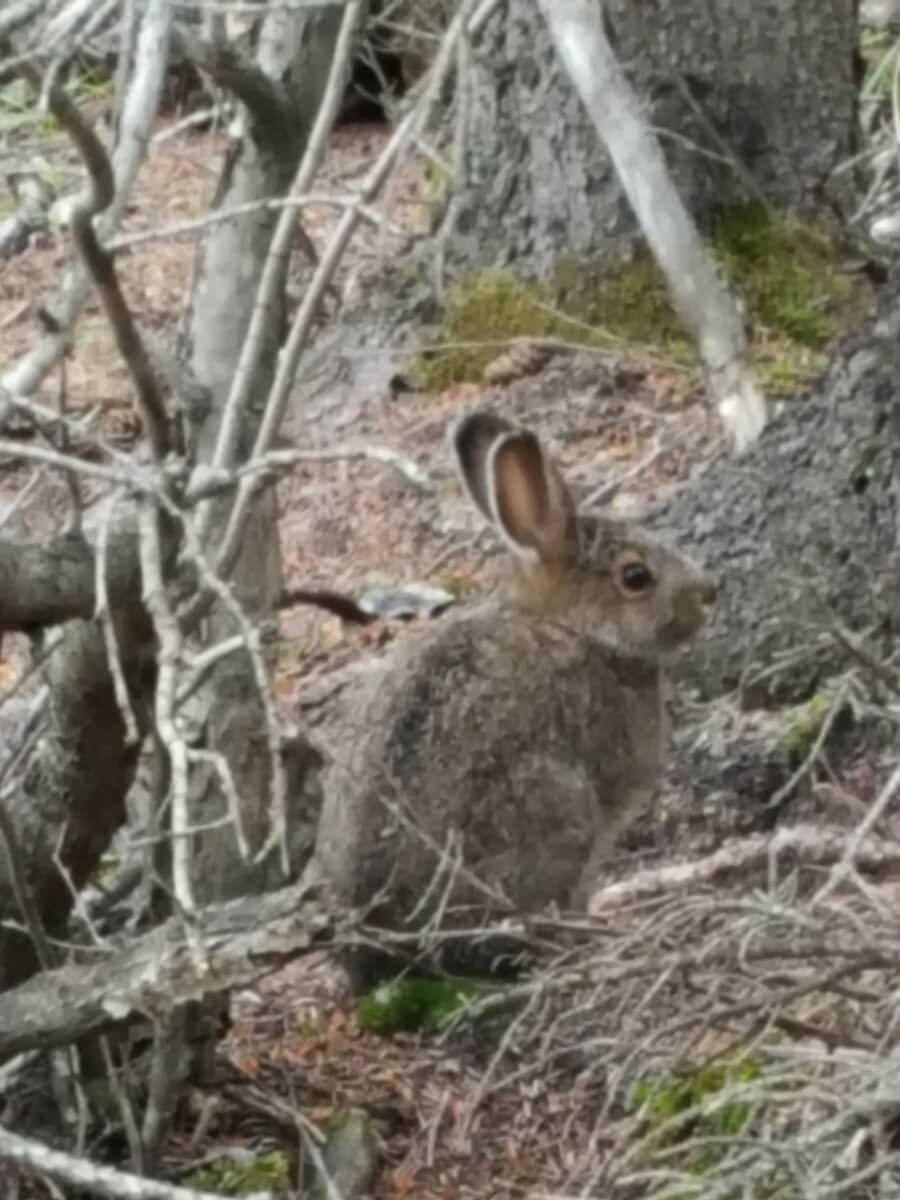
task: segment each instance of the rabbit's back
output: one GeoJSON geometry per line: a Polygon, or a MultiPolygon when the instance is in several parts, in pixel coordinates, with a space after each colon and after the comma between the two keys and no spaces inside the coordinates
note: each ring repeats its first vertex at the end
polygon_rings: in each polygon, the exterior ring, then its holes
{"type": "MultiPolygon", "coordinates": [[[[632,797],[654,786],[662,764],[663,717],[657,664],[621,655],[558,624],[521,616],[516,621],[488,606],[449,618],[423,638],[412,636],[359,697],[346,727],[346,742],[327,779],[316,858],[339,900],[363,907],[385,892],[375,914],[392,926],[404,921],[418,905],[423,922],[430,906],[420,904],[433,881],[433,903],[446,902],[445,889],[434,877],[444,851],[489,885],[498,885],[515,906],[535,910],[552,901],[567,903],[600,833],[612,836],[627,816],[632,797]]],[[[475,903],[480,893],[464,873],[457,874],[452,901],[475,903]]]]}

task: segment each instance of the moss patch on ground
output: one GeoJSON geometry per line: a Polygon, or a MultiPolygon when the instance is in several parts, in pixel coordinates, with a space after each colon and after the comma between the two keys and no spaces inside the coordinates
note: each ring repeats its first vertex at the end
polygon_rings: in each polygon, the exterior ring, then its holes
{"type": "Polygon", "coordinates": [[[836,701],[835,688],[825,686],[820,689],[807,700],[799,704],[781,709],[778,715],[778,742],[797,766],[804,761],[811,751],[825,723],[831,714],[836,701]]]}
{"type": "MultiPolygon", "coordinates": [[[[625,1104],[628,1110],[643,1121],[647,1129],[646,1144],[648,1155],[663,1151],[668,1167],[678,1167],[684,1174],[701,1176],[728,1152],[728,1139],[752,1137],[754,1120],[759,1112],[759,1102],[753,1094],[752,1084],[763,1074],[760,1065],[751,1059],[713,1061],[698,1068],[643,1078],[632,1086],[625,1104]],[[680,1159],[672,1150],[684,1146],[684,1154],[680,1159]]],[[[702,1182],[698,1179],[699,1191],[684,1191],[684,1198],[702,1195],[702,1182]]],[[[679,1192],[673,1188],[672,1199],[680,1198],[679,1192]]]]}
{"type": "Polygon", "coordinates": [[[818,228],[787,218],[774,218],[759,204],[748,204],[731,209],[720,222],[712,242],[713,253],[728,276],[737,282],[745,296],[750,312],[756,321],[789,340],[812,349],[821,348],[834,334],[834,308],[849,297],[852,287],[847,277],[838,273],[834,264],[835,250],[832,240],[818,228]]]}
{"type": "Polygon", "coordinates": [[[203,1165],[188,1176],[187,1185],[199,1191],[211,1192],[229,1196],[239,1196],[268,1191],[277,1191],[290,1185],[290,1166],[286,1155],[279,1151],[269,1151],[242,1163],[228,1156],[203,1165]]]}
{"type": "Polygon", "coordinates": [[[700,1067],[695,1071],[666,1074],[642,1079],[633,1085],[629,1095],[628,1108],[652,1126],[668,1125],[681,1116],[694,1111],[708,1132],[723,1135],[741,1133],[749,1119],[751,1108],[745,1100],[723,1094],[741,1084],[757,1079],[761,1068],[750,1059],[738,1062],[716,1061],[700,1067]]]}
{"type": "MultiPolygon", "coordinates": [[[[502,351],[503,343],[515,338],[556,338],[602,349],[628,343],[639,354],[643,347],[677,365],[692,367],[697,363],[696,351],[671,304],[665,283],[649,251],[637,250],[630,261],[614,268],[573,259],[560,260],[552,282],[525,282],[510,271],[490,268],[461,280],[448,294],[432,348],[423,349],[413,371],[426,388],[439,389],[457,382],[479,379],[486,365],[502,351]]],[[[744,298],[754,327],[757,368],[767,389],[788,392],[822,369],[824,350],[858,304],[860,286],[840,270],[838,245],[826,230],[785,215],[773,215],[760,204],[750,203],[733,207],[722,217],[708,244],[713,257],[744,298]]]]}
{"type": "Polygon", "coordinates": [[[602,280],[585,267],[579,277],[577,266],[567,261],[559,266],[559,278],[550,284],[519,280],[510,270],[490,269],[461,280],[448,294],[434,338],[435,346],[423,349],[413,367],[413,374],[428,390],[439,390],[458,382],[479,380],[486,366],[500,354],[512,338],[551,338],[607,350],[624,341],[644,344],[648,351],[658,347],[669,357],[688,364],[692,357],[691,347],[669,305],[666,289],[652,261],[643,257],[602,280]]]}
{"type": "Polygon", "coordinates": [[[469,1001],[486,993],[490,986],[475,980],[406,975],[384,984],[360,998],[357,1003],[357,1019],[362,1029],[386,1036],[398,1032],[438,1032],[448,1026],[465,1008],[469,1001]]]}

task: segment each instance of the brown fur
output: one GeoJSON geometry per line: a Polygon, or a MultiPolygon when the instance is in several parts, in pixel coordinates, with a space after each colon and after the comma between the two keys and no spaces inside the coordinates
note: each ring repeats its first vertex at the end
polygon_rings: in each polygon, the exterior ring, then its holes
{"type": "MultiPolygon", "coordinates": [[[[584,906],[599,862],[622,827],[652,797],[664,769],[666,732],[660,659],[698,630],[713,589],[709,577],[682,556],[629,524],[577,516],[568,489],[532,434],[513,429],[492,414],[474,413],[455,426],[454,445],[469,496],[494,521],[521,561],[499,594],[407,639],[359,699],[347,728],[344,752],[328,773],[315,860],[338,901],[370,909],[370,920],[391,930],[414,931],[439,914],[444,926],[473,927],[488,908],[537,911],[551,904],[584,906]],[[636,563],[648,566],[656,584],[636,596],[622,583],[621,567],[636,563]],[[454,874],[447,854],[463,861],[454,874]],[[451,911],[459,905],[475,906],[465,914],[451,911]]],[[[359,952],[350,961],[360,987],[382,969],[377,956],[359,952]]],[[[468,966],[481,958],[467,949],[461,955],[468,966]]]]}

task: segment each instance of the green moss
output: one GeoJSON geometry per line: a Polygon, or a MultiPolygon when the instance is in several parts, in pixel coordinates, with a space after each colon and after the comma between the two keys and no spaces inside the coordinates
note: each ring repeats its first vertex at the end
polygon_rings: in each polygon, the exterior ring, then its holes
{"type": "MultiPolygon", "coordinates": [[[[657,347],[676,357],[694,357],[686,332],[672,306],[666,283],[652,255],[646,249],[636,249],[630,260],[613,266],[599,261],[592,262],[566,257],[558,262],[554,276],[554,298],[561,311],[590,327],[594,333],[585,340],[599,340],[608,345],[611,339],[657,347]]],[[[572,339],[573,333],[571,323],[567,322],[566,335],[572,339]]]]}
{"type": "Polygon", "coordinates": [[[114,82],[111,76],[93,67],[83,67],[70,87],[70,94],[77,103],[97,102],[111,97],[113,93],[114,82]]]}
{"type": "MultiPolygon", "coordinates": [[[[725,1090],[758,1078],[760,1074],[760,1067],[750,1059],[737,1062],[712,1062],[692,1073],[674,1074],[640,1080],[632,1087],[627,1105],[632,1112],[640,1111],[643,1119],[651,1124],[660,1125],[707,1102],[725,1090]]],[[[710,1134],[726,1135],[741,1133],[750,1115],[750,1104],[741,1100],[729,1100],[712,1107],[703,1118],[704,1130],[710,1134]]]]}
{"type": "Polygon", "coordinates": [[[413,259],[398,258],[385,264],[383,270],[385,279],[391,287],[404,291],[420,283],[424,278],[421,265],[413,259]]]}
{"type": "Polygon", "coordinates": [[[825,349],[869,293],[869,286],[860,276],[857,283],[839,269],[840,248],[825,227],[800,220],[788,214],[772,214],[757,203],[744,203],[730,207],[712,234],[711,251],[725,273],[738,288],[747,305],[755,333],[754,359],[762,384],[769,393],[790,394],[820,374],[825,364],[825,349]]]}
{"type": "Polygon", "coordinates": [[[12,116],[19,117],[28,113],[33,106],[32,94],[27,83],[24,79],[14,77],[10,82],[0,87],[0,116],[12,116]]]}
{"type": "Polygon", "coordinates": [[[448,183],[448,172],[446,168],[439,160],[429,159],[426,163],[424,169],[424,178],[423,199],[429,206],[440,207],[444,199],[448,183]]]}
{"type": "Polygon", "coordinates": [[[426,387],[438,390],[458,381],[478,378],[486,365],[498,354],[497,341],[516,336],[546,336],[553,330],[553,317],[540,308],[548,299],[541,286],[521,283],[509,272],[489,270],[461,282],[448,293],[436,339],[440,348],[424,351],[414,365],[414,373],[426,387]]]}
{"type": "Polygon", "coordinates": [[[100,882],[107,879],[114,874],[120,865],[119,856],[109,850],[101,856],[101,857],[91,877],[92,882],[100,882]]]}
{"type": "MultiPolygon", "coordinates": [[[[92,1112],[97,1116],[113,1125],[121,1121],[122,1117],[121,1097],[106,1078],[87,1078],[81,1081],[92,1112]]],[[[124,1087],[130,1099],[135,1100],[135,1088],[129,1085],[129,1072],[123,1072],[120,1081],[120,1087],[124,1087]]]]}
{"type": "Polygon", "coordinates": [[[836,249],[830,236],[822,229],[787,216],[772,214],[756,201],[730,207],[713,233],[712,251],[728,275],[738,284],[747,302],[752,317],[778,337],[783,337],[799,346],[814,349],[823,347],[836,331],[837,312],[850,297],[853,288],[846,276],[839,274],[836,267],[836,249]]]}
{"type": "Polygon", "coordinates": [[[757,365],[760,381],[767,393],[790,393],[796,390],[799,385],[811,381],[822,373],[827,363],[826,355],[789,342],[770,347],[767,352],[757,354],[757,365]]]}
{"type": "Polygon", "coordinates": [[[382,985],[357,1001],[357,1019],[362,1029],[384,1035],[405,1031],[437,1032],[447,1026],[464,1008],[471,998],[484,993],[486,986],[475,981],[405,975],[382,985]]]}
{"type": "Polygon", "coordinates": [[[290,1186],[290,1165],[286,1155],[280,1151],[270,1151],[259,1155],[246,1162],[238,1162],[233,1159],[225,1157],[206,1163],[187,1177],[187,1185],[199,1191],[215,1192],[223,1195],[240,1196],[267,1190],[285,1189],[290,1186]]]}
{"type": "MultiPolygon", "coordinates": [[[[709,1063],[693,1072],[670,1073],[642,1079],[633,1085],[627,1099],[627,1108],[648,1125],[648,1152],[670,1148],[689,1139],[722,1139],[751,1135],[754,1106],[748,1098],[727,1094],[760,1077],[760,1065],[749,1059],[737,1061],[720,1061],[709,1063]]],[[[702,1147],[687,1147],[679,1166],[685,1174],[704,1175],[725,1152],[726,1146],[713,1144],[702,1147]]]]}
{"type": "MultiPolygon", "coordinates": [[[[457,382],[480,379],[485,366],[495,358],[509,339],[553,337],[600,348],[623,343],[640,350],[649,348],[677,367],[696,365],[696,346],[674,310],[664,278],[649,250],[638,248],[625,263],[561,257],[549,283],[525,282],[509,270],[489,269],[460,280],[448,295],[434,337],[436,349],[423,349],[413,371],[425,388],[439,389],[457,382]]],[[[757,338],[754,352],[763,385],[776,391],[791,391],[822,369],[822,352],[857,299],[858,289],[839,271],[837,245],[824,229],[788,216],[771,213],[758,203],[732,205],[713,231],[708,249],[745,299],[757,338]]]]}
{"type": "Polygon", "coordinates": [[[310,650],[308,639],[300,637],[282,639],[278,644],[277,661],[278,670],[289,670],[304,662],[310,650]]]}
{"type": "Polygon", "coordinates": [[[796,763],[802,762],[810,752],[831,710],[835,697],[832,689],[824,687],[800,704],[782,709],[779,715],[778,743],[796,763]]]}
{"type": "Polygon", "coordinates": [[[502,352],[505,343],[514,338],[559,338],[575,343],[609,349],[612,344],[623,342],[660,347],[675,361],[690,361],[696,356],[669,303],[665,285],[650,255],[642,254],[609,273],[588,264],[567,259],[560,262],[551,284],[521,281],[511,272],[492,268],[462,280],[449,292],[435,336],[436,349],[424,348],[412,370],[424,387],[437,390],[457,382],[480,379],[484,368],[502,352]]]}

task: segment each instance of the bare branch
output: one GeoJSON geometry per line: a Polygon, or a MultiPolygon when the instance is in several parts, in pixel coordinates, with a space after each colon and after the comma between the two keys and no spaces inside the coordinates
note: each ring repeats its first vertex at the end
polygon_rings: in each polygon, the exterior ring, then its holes
{"type": "MultiPolygon", "coordinates": [[[[93,218],[111,206],[115,193],[115,182],[110,162],[99,139],[61,87],[53,83],[46,94],[48,107],[77,147],[88,171],[88,186],[82,199],[72,208],[71,223],[73,238],[97,292],[113,332],[118,349],[135,382],[139,409],[155,458],[159,461],[168,453],[170,442],[168,422],[153,370],[136,325],[121,290],[112,255],[101,246],[93,227],[93,218]]],[[[41,81],[35,68],[22,68],[34,87],[40,89],[41,81]]]]}
{"type": "Polygon", "coordinates": [[[294,133],[295,117],[286,91],[270,78],[251,61],[247,60],[234,45],[226,42],[214,45],[188,33],[177,26],[172,33],[172,48],[174,54],[188,59],[210,75],[215,82],[231,91],[247,108],[253,121],[255,139],[263,143],[278,143],[294,133]]]}
{"type": "Polygon", "coordinates": [[[835,888],[853,872],[866,862],[866,846],[877,823],[881,820],[900,789],[900,766],[897,766],[871,805],[865,816],[846,843],[844,852],[817,896],[820,901],[832,893],[835,888]]]}
{"type": "MultiPolygon", "coordinates": [[[[233,465],[242,414],[251,392],[262,349],[263,328],[269,319],[275,292],[283,275],[283,266],[289,254],[298,215],[297,207],[288,206],[281,213],[271,242],[258,287],[256,299],[234,376],[234,381],[225,406],[211,463],[212,467],[228,467],[233,465]]],[[[354,36],[363,12],[362,0],[351,0],[345,11],[338,37],[328,81],[307,145],[289,190],[289,198],[299,197],[308,191],[319,169],[344,91],[354,36]]],[[[206,538],[212,514],[208,507],[200,511],[198,525],[201,539],[206,538]]]]}
{"type": "Polygon", "coordinates": [[[190,925],[195,908],[190,871],[192,843],[189,835],[188,780],[188,752],[185,740],[175,721],[174,708],[177,674],[182,652],[182,635],[169,603],[164,584],[162,542],[159,525],[162,516],[154,504],[147,502],[140,507],[140,554],[144,604],[151,616],[158,644],[158,670],[155,697],[155,723],[158,736],[168,755],[171,781],[172,873],[175,897],[186,920],[192,947],[198,966],[203,962],[202,950],[190,925]]]}
{"type": "Polygon", "coordinates": [[[19,0],[6,7],[6,11],[0,14],[0,42],[21,27],[33,19],[43,8],[43,0],[19,0]]]}
{"type": "Polygon", "coordinates": [[[900,844],[868,836],[868,831],[857,841],[844,830],[803,826],[781,828],[773,835],[758,835],[728,842],[714,853],[704,858],[639,872],[597,890],[590,899],[590,911],[595,914],[606,913],[609,909],[637,903],[665,892],[696,890],[725,879],[732,881],[738,876],[770,866],[780,856],[792,854],[801,858],[804,865],[840,864],[852,848],[857,866],[870,871],[883,871],[900,866],[900,844]]]}
{"type": "Polygon", "coordinates": [[[95,612],[103,633],[115,696],[124,724],[126,745],[138,746],[140,739],[137,720],[130,699],[120,655],[113,614],[110,609],[106,584],[110,525],[118,497],[114,496],[101,518],[95,562],[95,585],[97,601],[95,612]]]}
{"type": "MultiPolygon", "coordinates": [[[[198,218],[181,221],[176,224],[118,236],[109,243],[109,249],[116,251],[155,242],[207,232],[217,225],[240,218],[245,215],[266,210],[273,211],[290,207],[297,209],[307,206],[333,207],[343,209],[354,207],[360,212],[361,218],[378,228],[395,235],[401,235],[401,230],[388,222],[375,210],[359,204],[358,199],[352,195],[343,196],[326,193],[309,192],[280,198],[266,198],[237,205],[230,208],[213,210],[198,218]]],[[[314,265],[318,265],[318,257],[314,252],[310,257],[314,265]]]]}
{"type": "Polygon", "coordinates": [[[38,961],[44,970],[50,969],[58,961],[55,952],[48,939],[24,868],[24,858],[14,825],[5,807],[4,797],[0,793],[0,843],[5,851],[8,865],[8,874],[24,925],[35,949],[38,961]]]}
{"type": "Polygon", "coordinates": [[[670,178],[658,141],[641,113],[640,104],[612,50],[604,30],[601,7],[590,0],[539,0],[539,5],[560,56],[612,160],[645,237],[664,274],[677,310],[696,338],[707,372],[709,385],[737,454],[758,438],[767,420],[766,403],[746,360],[747,350],[742,318],[732,298],[723,285],[705,251],[696,228],[670,178]]]}
{"type": "MultiPolygon", "coordinates": [[[[115,230],[125,209],[138,169],[146,151],[166,71],[169,35],[172,19],[172,0],[148,0],[135,57],[136,67],[124,108],[113,164],[115,179],[115,195],[112,203],[99,223],[99,235],[103,240],[115,230]]],[[[91,289],[91,278],[79,262],[68,273],[55,297],[47,306],[54,314],[58,329],[46,334],[37,345],[0,379],[0,425],[8,418],[8,403],[3,393],[4,389],[20,400],[29,396],[66,350],[70,333],[91,289]]]]}
{"type": "MultiPolygon", "coordinates": [[[[139,470],[130,471],[124,464],[117,468],[84,461],[43,446],[28,445],[0,438],[0,455],[6,455],[11,459],[35,462],[65,473],[80,473],[125,488],[130,488],[135,491],[154,490],[147,477],[139,470]]],[[[23,406],[17,403],[14,407],[21,410],[23,406]]],[[[0,386],[0,399],[4,391],[0,386]]]]}
{"type": "MultiPolygon", "coordinates": [[[[0,1160],[9,1161],[40,1175],[55,1179],[70,1186],[89,1190],[91,1195],[115,1200],[226,1200],[220,1193],[201,1192],[129,1174],[107,1166],[95,1164],[85,1159],[50,1147],[33,1139],[22,1137],[0,1126],[0,1160]]],[[[255,1193],[249,1200],[272,1200],[272,1192],[255,1193]]]]}

